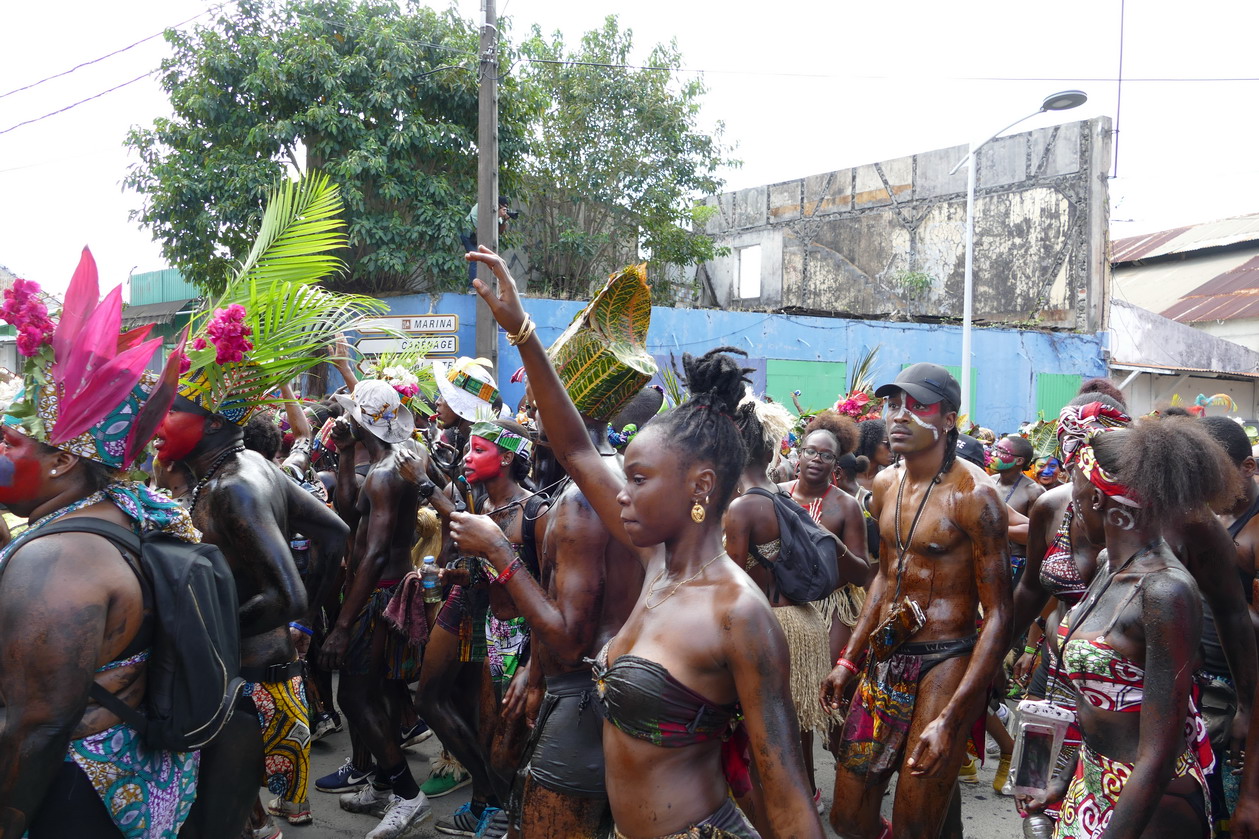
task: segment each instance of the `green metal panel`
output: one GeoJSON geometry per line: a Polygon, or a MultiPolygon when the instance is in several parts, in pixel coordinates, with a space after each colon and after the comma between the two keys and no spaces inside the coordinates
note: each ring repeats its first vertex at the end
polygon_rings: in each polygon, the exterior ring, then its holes
{"type": "Polygon", "coordinates": [[[1077,374],[1062,374],[1038,373],[1036,377],[1036,387],[1037,409],[1045,419],[1056,419],[1062,408],[1077,394],[1083,378],[1077,374]]]}
{"type": "Polygon", "coordinates": [[[766,393],[793,410],[792,393],[796,390],[801,390],[800,403],[806,410],[819,410],[833,407],[840,395],[844,393],[847,387],[846,362],[784,360],[771,358],[766,360],[766,393]]]}
{"type": "Polygon", "coordinates": [[[178,269],[165,269],[165,270],[132,274],[130,280],[130,305],[140,305],[169,302],[184,299],[199,297],[200,293],[193,283],[185,279],[178,269]]]}

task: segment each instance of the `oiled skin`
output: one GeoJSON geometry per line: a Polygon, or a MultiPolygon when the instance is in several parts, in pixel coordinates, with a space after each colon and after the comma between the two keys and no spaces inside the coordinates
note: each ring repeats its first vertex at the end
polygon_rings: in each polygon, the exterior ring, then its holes
{"type": "MultiPolygon", "coordinates": [[[[649,581],[608,651],[609,663],[628,653],[660,663],[676,679],[716,703],[741,702],[753,761],[766,791],[767,817],[779,837],[819,837],[823,836],[805,779],[794,711],[784,662],[788,660],[785,638],[762,592],[721,550],[720,508],[698,525],[690,520],[688,508],[713,494],[717,476],[713,466],[698,459],[688,464],[675,445],[648,425],[627,447],[623,473],[611,469],[585,435],[584,423],[563,388],[536,334],[518,345],[556,455],[615,539],[635,551],[649,581]]],[[[685,829],[712,814],[727,800],[718,740],[677,748],[660,747],[604,725],[604,746],[610,802],[618,830],[632,839],[646,839],[685,829]]],[[[478,280],[474,285],[502,327],[516,334],[526,319],[511,277],[502,258],[484,248],[468,257],[488,263],[499,281],[497,296],[478,280]]],[[[478,517],[455,515],[453,520],[475,522],[478,517]]],[[[470,524],[487,537],[488,529],[470,524]]]]}
{"type": "MultiPolygon", "coordinates": [[[[8,558],[0,587],[0,632],[5,640],[0,664],[0,838],[21,837],[48,792],[48,785],[64,758],[70,740],[97,733],[120,721],[87,697],[94,680],[134,708],[143,700],[147,665],[142,663],[95,674],[96,668],[114,660],[134,639],[143,619],[143,594],[137,577],[115,547],[103,537],[84,533],[65,533],[34,540],[8,558]]],[[[82,486],[51,500],[46,496],[29,506],[9,504],[15,513],[36,518],[90,494],[82,486]]],[[[131,521],[112,503],[100,503],[65,517],[90,516],[128,527],[131,521]]]]}
{"type": "MultiPolygon", "coordinates": [[[[384,442],[349,418],[354,436],[333,432],[340,455],[338,489],[334,501],[338,513],[350,528],[344,602],[320,652],[321,665],[331,670],[343,667],[351,628],[381,580],[399,580],[412,569],[410,550],[415,540],[416,512],[420,503],[416,486],[399,474],[399,446],[384,442]],[[355,486],[352,467],[359,450],[365,451],[371,466],[360,488],[355,486]]],[[[378,767],[392,769],[406,760],[396,734],[401,728],[401,706],[394,700],[398,692],[387,690],[384,669],[385,633],[390,631],[383,622],[378,622],[370,649],[371,658],[367,674],[340,673],[338,700],[357,743],[369,751],[378,767]]]]}
{"type": "MultiPolygon", "coordinates": [[[[568,482],[547,513],[548,524],[540,555],[541,585],[518,574],[508,583],[508,591],[531,626],[532,637],[531,688],[529,696],[509,692],[504,704],[524,704],[527,718],[533,724],[544,678],[590,669],[584,660],[595,656],[604,643],[621,629],[642,586],[641,567],[626,548],[614,540],[575,482],[568,482]]],[[[520,836],[524,839],[595,834],[609,809],[607,800],[566,795],[543,787],[529,778],[522,811],[520,836]]],[[[606,424],[586,421],[591,443],[606,445],[606,424]]],[[[610,463],[616,459],[607,451],[610,463]]]]}
{"type": "MultiPolygon", "coordinates": [[[[1006,509],[991,481],[976,467],[958,458],[938,480],[911,538],[912,519],[942,464],[954,413],[937,414],[932,420],[934,438],[904,419],[907,409],[889,406],[888,428],[893,451],[903,454],[902,462],[876,476],[870,508],[879,521],[882,540],[879,568],[844,657],[861,661],[872,633],[892,609],[897,577],[897,530],[908,541],[899,599],[908,597],[922,606],[927,622],[911,639],[915,642],[954,640],[974,635],[980,605],[985,619],[974,652],[940,663],[921,682],[900,768],[892,822],[896,838],[934,839],[940,832],[965,749],[966,732],[982,710],[989,687],[1009,642],[1010,590],[1006,509]],[[905,484],[900,506],[896,498],[904,478],[905,484]]],[[[831,824],[840,836],[871,839],[881,832],[879,808],[887,784],[867,786],[864,779],[837,765],[831,824]]],[[[822,699],[838,709],[852,673],[837,665],[822,687],[822,699]]]]}
{"type": "MultiPolygon", "coordinates": [[[[288,622],[309,619],[307,591],[293,561],[288,542],[292,533],[299,532],[311,540],[311,574],[321,582],[333,576],[331,567],[343,555],[348,527],[333,513],[284,475],[280,468],[251,450],[229,454],[200,492],[192,511],[193,522],[202,532],[204,542],[219,546],[235,577],[240,607],[242,667],[263,667],[291,662],[297,657],[288,628],[288,622]]],[[[262,775],[262,739],[256,716],[237,711],[211,745],[203,749],[197,799],[181,837],[237,836],[245,824],[262,775]]],[[[240,428],[219,418],[207,415],[205,438],[184,461],[200,479],[219,455],[240,444],[240,428]]]]}

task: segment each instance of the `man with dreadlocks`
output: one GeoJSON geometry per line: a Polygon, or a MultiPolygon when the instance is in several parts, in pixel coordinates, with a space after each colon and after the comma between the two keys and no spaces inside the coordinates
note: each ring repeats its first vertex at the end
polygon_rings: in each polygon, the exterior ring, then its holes
{"type": "Polygon", "coordinates": [[[894,381],[875,392],[886,399],[885,416],[892,453],[901,454],[901,463],[876,477],[870,510],[879,520],[884,550],[864,608],[845,651],[821,689],[823,701],[838,710],[850,679],[859,676],[838,759],[831,824],[841,836],[869,839],[879,836],[933,836],[939,833],[965,752],[967,732],[983,710],[989,686],[1009,642],[1010,596],[1006,511],[994,486],[977,466],[956,459],[957,413],[961,400],[957,381],[942,366],[920,362],[903,370],[894,381]],[[892,826],[881,822],[880,805],[890,777],[899,773],[892,826]],[[985,622],[977,636],[975,627],[981,605],[985,622]]]}

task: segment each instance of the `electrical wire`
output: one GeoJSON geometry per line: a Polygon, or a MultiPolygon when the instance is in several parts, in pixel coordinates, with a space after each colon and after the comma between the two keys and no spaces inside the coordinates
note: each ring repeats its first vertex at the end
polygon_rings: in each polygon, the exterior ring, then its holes
{"type": "Polygon", "coordinates": [[[15,124],[0,131],[0,135],[8,133],[18,128],[35,123],[70,110],[78,106],[97,99],[142,80],[156,73],[158,69],[152,69],[130,80],[56,110],[47,113],[15,124]]]}
{"type": "Polygon", "coordinates": [[[95,64],[128,51],[142,44],[161,36],[170,29],[176,29],[210,13],[215,9],[206,9],[198,14],[172,26],[165,27],[160,31],[100,57],[76,65],[65,71],[43,78],[31,83],[0,94],[0,99],[34,88],[47,82],[70,74],[78,70],[95,64]]]}

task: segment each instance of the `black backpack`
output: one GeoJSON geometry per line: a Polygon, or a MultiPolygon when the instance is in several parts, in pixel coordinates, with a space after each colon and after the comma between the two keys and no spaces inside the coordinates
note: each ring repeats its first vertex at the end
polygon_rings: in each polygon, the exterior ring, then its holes
{"type": "Polygon", "coordinates": [[[783,597],[796,603],[803,603],[825,599],[839,586],[838,562],[839,540],[834,534],[817,524],[807,511],[782,492],[773,493],[754,486],[746,492],[765,496],[773,500],[780,533],[781,548],[778,558],[769,564],[776,586],[783,597]]]}
{"type": "Polygon", "coordinates": [[[89,693],[94,700],[140,732],[150,748],[180,752],[198,750],[210,742],[228,720],[245,681],[240,677],[238,600],[234,577],[220,550],[212,544],[187,542],[157,531],[138,536],[129,529],[101,519],[76,516],[49,524],[19,542],[64,532],[85,532],[103,536],[120,548],[142,584],[146,609],[153,609],[154,633],[148,668],[144,711],[134,709],[94,682],[89,693]],[[131,557],[139,557],[138,567],[131,557]]]}

